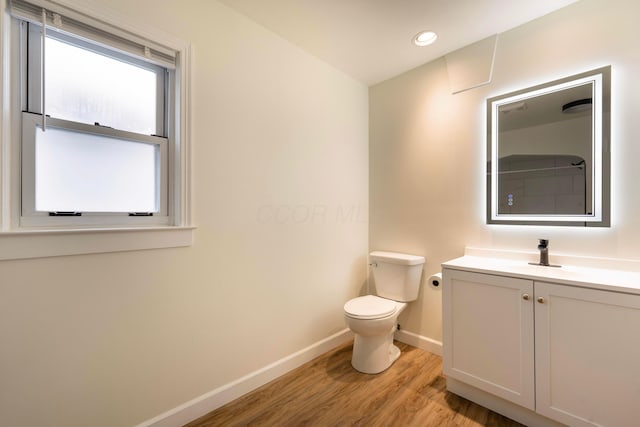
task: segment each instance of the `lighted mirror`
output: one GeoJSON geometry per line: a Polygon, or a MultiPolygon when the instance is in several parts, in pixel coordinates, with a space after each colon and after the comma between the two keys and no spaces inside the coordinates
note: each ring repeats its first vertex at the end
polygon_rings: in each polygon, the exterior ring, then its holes
{"type": "Polygon", "coordinates": [[[576,226],[610,226],[610,152],[609,147],[610,125],[610,66],[518,91],[487,99],[488,158],[487,163],[487,222],[494,224],[565,225],[576,226]]]}

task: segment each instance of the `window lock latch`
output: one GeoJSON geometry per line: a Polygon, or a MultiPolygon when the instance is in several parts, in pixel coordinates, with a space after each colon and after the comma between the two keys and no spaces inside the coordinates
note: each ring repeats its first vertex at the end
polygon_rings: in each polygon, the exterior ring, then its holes
{"type": "Polygon", "coordinates": [[[134,213],[129,213],[129,216],[137,216],[135,217],[142,216],[153,216],[153,213],[151,212],[132,212],[134,213]]]}
{"type": "Polygon", "coordinates": [[[49,216],[81,216],[82,214],[81,212],[67,211],[57,211],[55,212],[49,212],[49,216]]]}

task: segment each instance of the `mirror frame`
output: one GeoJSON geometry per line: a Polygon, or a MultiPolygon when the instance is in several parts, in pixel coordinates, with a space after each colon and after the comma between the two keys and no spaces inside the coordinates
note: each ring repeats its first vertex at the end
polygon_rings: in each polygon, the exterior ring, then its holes
{"type": "Polygon", "coordinates": [[[610,227],[610,95],[611,67],[607,66],[593,70],[487,99],[487,197],[486,201],[487,213],[487,224],[543,225],[596,227],[610,227]],[[498,212],[498,152],[499,144],[498,131],[498,113],[500,106],[586,84],[592,84],[593,101],[592,106],[592,144],[593,164],[591,172],[593,192],[593,208],[590,214],[578,215],[550,214],[507,214],[498,212]]]}

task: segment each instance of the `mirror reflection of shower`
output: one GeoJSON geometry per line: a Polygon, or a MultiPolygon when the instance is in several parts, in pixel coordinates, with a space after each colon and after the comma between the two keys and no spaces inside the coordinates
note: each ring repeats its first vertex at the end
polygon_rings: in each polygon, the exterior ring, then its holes
{"type": "Polygon", "coordinates": [[[566,215],[588,214],[587,191],[585,168],[585,160],[579,156],[556,154],[558,155],[527,155],[515,154],[501,158],[498,182],[499,196],[499,212],[511,214],[544,214],[550,212],[566,215]]]}

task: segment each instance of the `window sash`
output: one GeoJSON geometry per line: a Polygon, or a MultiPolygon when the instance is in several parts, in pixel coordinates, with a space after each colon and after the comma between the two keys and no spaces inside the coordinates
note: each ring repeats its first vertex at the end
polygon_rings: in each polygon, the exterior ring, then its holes
{"type": "MultiPolygon", "coordinates": [[[[154,134],[160,136],[168,136],[166,117],[169,115],[167,97],[169,86],[168,70],[156,65],[148,63],[80,39],[54,31],[48,31],[46,36],[54,39],[130,64],[149,70],[156,74],[156,129],[154,134]]],[[[42,38],[41,27],[30,23],[24,23],[21,36],[24,37],[23,49],[27,51],[23,53],[27,59],[26,63],[27,68],[26,72],[27,78],[26,104],[22,110],[42,114],[42,67],[41,60],[42,38]]]]}
{"type": "Polygon", "coordinates": [[[169,225],[168,180],[168,147],[169,143],[167,138],[143,135],[135,133],[52,118],[48,118],[47,127],[114,138],[121,140],[154,144],[160,148],[159,173],[159,211],[152,216],[131,217],[129,212],[82,212],[82,216],[60,217],[51,217],[48,212],[36,211],[35,206],[35,158],[36,130],[41,124],[41,115],[24,112],[22,118],[22,208],[20,226],[43,226],[96,225],[100,224],[119,225],[169,225]]]}

